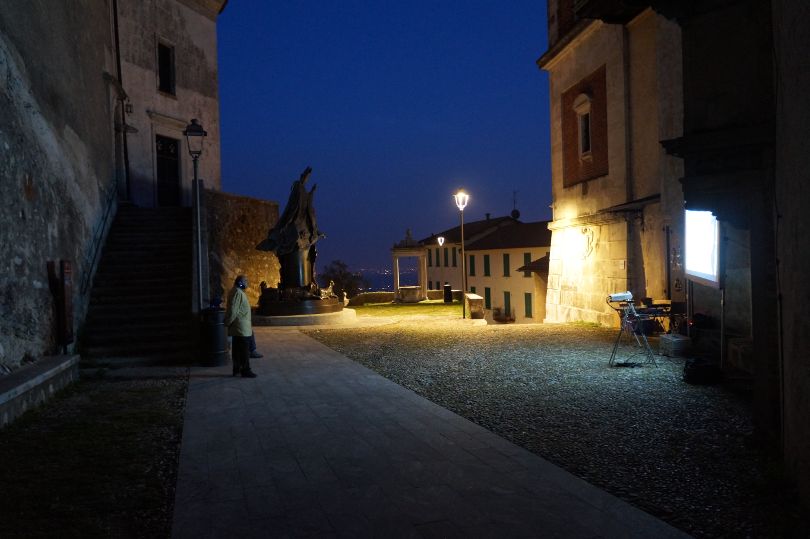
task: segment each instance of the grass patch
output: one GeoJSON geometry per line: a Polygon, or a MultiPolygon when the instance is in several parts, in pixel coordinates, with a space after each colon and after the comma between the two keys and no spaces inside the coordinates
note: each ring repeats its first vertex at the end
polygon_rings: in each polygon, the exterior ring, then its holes
{"type": "Polygon", "coordinates": [[[410,316],[414,315],[431,316],[454,316],[461,317],[462,310],[460,302],[445,303],[441,300],[427,300],[417,303],[371,303],[354,307],[358,316],[410,316]]]}
{"type": "Polygon", "coordinates": [[[0,433],[0,485],[0,537],[168,537],[170,533],[173,501],[187,384],[187,378],[171,379],[83,380],[64,391],[46,405],[28,413],[0,433]]]}

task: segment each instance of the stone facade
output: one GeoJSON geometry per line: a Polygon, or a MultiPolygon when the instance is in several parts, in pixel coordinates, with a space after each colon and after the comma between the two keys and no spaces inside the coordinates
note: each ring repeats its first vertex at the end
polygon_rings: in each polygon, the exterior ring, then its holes
{"type": "Polygon", "coordinates": [[[232,287],[236,276],[243,274],[248,277],[250,286],[246,291],[252,305],[257,305],[260,292],[260,282],[265,281],[270,287],[277,287],[280,280],[280,266],[276,255],[271,252],[257,250],[256,246],[267,237],[269,230],[277,223],[279,216],[278,203],[246,197],[227,194],[212,190],[205,190],[206,223],[209,253],[209,281],[210,291],[208,298],[226,298],[227,291],[232,287]]]}
{"type": "Polygon", "coordinates": [[[44,0],[8,0],[0,10],[0,176],[0,286],[0,371],[18,368],[23,359],[56,353],[54,301],[48,285],[47,261],[69,260],[74,275],[73,315],[79,321],[87,310],[88,297],[78,290],[92,270],[93,235],[104,236],[103,216],[110,202],[115,203],[115,167],[113,147],[115,90],[107,75],[114,72],[110,17],[108,3],[86,0],[69,3],[44,0]]]}
{"type": "Polygon", "coordinates": [[[128,184],[124,179],[118,187],[124,196],[139,206],[173,205],[170,195],[160,187],[173,180],[168,177],[177,172],[180,187],[178,205],[191,206],[193,167],[182,132],[192,118],[197,118],[207,132],[198,174],[208,187],[219,189],[221,184],[220,161],[216,17],[224,1],[182,0],[118,0],[121,59],[121,83],[128,97],[126,104],[126,152],[128,159],[128,184]],[[158,154],[157,136],[176,142],[176,162],[169,158],[169,172],[158,154]],[[161,68],[167,69],[169,73],[161,83],[161,68]]]}
{"type": "Polygon", "coordinates": [[[807,181],[807,172],[810,168],[810,155],[804,142],[810,135],[810,106],[807,99],[807,93],[810,86],[810,64],[807,52],[810,48],[810,26],[806,24],[790,24],[790,21],[810,21],[810,5],[803,0],[774,0],[773,5],[774,46],[777,80],[776,105],[776,199],[782,220],[776,236],[782,304],[781,308],[784,393],[784,411],[783,422],[785,457],[789,475],[796,479],[806,505],[810,508],[810,428],[807,421],[810,416],[810,355],[806,340],[810,332],[810,318],[801,314],[806,309],[810,291],[806,270],[810,265],[810,251],[806,247],[810,231],[810,220],[807,209],[810,204],[810,186],[807,181]]]}
{"type": "Polygon", "coordinates": [[[537,63],[550,74],[553,220],[545,321],[564,322],[581,320],[616,326],[619,319],[605,302],[607,294],[631,289],[635,297],[684,301],[684,281],[681,269],[669,263],[669,250],[681,248],[683,199],[677,182],[683,171],[679,160],[666,154],[658,141],[681,134],[682,122],[680,31],[677,25],[647,8],[620,24],[608,24],[598,20],[577,20],[573,15],[573,2],[549,2],[550,47],[537,63]]]}

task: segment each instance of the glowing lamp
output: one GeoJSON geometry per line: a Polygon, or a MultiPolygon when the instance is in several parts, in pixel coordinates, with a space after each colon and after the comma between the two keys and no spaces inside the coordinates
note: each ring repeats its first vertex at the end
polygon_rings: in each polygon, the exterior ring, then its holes
{"type": "Polygon", "coordinates": [[[468,203],[469,199],[469,194],[465,193],[463,190],[459,190],[454,196],[455,202],[460,211],[464,212],[463,211],[468,203]]]}
{"type": "Polygon", "coordinates": [[[440,247],[443,246],[444,242],[445,242],[445,238],[442,236],[438,236],[437,239],[437,241],[440,247]]]}

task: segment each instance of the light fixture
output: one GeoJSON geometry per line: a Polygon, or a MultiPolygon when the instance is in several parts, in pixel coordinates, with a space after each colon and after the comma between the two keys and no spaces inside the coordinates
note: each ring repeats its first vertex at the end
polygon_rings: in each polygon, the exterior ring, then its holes
{"type": "Polygon", "coordinates": [[[437,241],[440,247],[443,246],[444,242],[445,242],[445,238],[442,236],[438,236],[437,239],[437,241]]]}
{"type": "Polygon", "coordinates": [[[195,162],[196,167],[196,161],[202,153],[203,140],[207,135],[207,133],[199,123],[197,119],[192,119],[183,132],[183,134],[187,140],[188,150],[190,155],[195,162]]]}
{"type": "Polygon", "coordinates": [[[461,266],[462,274],[462,288],[461,293],[462,311],[462,315],[466,320],[466,295],[467,285],[466,266],[464,240],[464,225],[463,212],[469,201],[470,196],[460,188],[454,196],[455,202],[460,212],[460,225],[461,247],[461,254],[462,262],[461,266]]]}

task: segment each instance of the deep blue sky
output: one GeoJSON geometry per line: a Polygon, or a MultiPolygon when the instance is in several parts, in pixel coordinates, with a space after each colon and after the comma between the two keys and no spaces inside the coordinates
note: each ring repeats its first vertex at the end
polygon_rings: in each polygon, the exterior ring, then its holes
{"type": "Polygon", "coordinates": [[[534,63],[546,48],[546,3],[538,0],[393,1],[318,0],[306,1],[230,0],[218,22],[223,191],[278,201],[282,212],[291,184],[307,165],[313,168],[310,184],[317,183],[315,202],[319,228],[328,235],[318,243],[318,271],[331,260],[341,259],[354,269],[391,266],[390,247],[411,228],[416,239],[458,224],[458,213],[451,195],[462,186],[472,195],[464,220],[509,214],[515,189],[522,221],[550,218],[549,109],[547,76],[534,63]]]}

